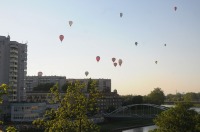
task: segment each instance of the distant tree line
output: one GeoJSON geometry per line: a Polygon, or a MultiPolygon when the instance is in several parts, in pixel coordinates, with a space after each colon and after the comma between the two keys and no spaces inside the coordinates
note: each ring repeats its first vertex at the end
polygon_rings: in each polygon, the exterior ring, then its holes
{"type": "Polygon", "coordinates": [[[154,88],[154,90],[149,93],[150,94],[144,96],[138,95],[129,95],[121,96],[123,101],[122,100],[122,105],[124,106],[133,104],[137,104],[148,103],[160,105],[164,103],[165,97],[164,93],[161,88],[154,88]]]}
{"type": "Polygon", "coordinates": [[[144,96],[138,95],[127,95],[121,96],[123,101],[122,104],[124,106],[132,104],[137,104],[148,103],[160,105],[165,103],[163,102],[200,102],[200,93],[197,93],[191,92],[180,94],[182,93],[171,94],[167,94],[166,96],[161,88],[154,88],[154,90],[149,93],[150,94],[144,96]]]}
{"type": "Polygon", "coordinates": [[[193,102],[198,101],[200,101],[200,91],[199,93],[189,92],[188,93],[184,93],[180,94],[182,93],[170,94],[166,95],[166,100],[164,100],[169,102],[172,101],[172,102],[175,101],[173,102],[181,101],[188,102],[195,101],[193,102]]]}

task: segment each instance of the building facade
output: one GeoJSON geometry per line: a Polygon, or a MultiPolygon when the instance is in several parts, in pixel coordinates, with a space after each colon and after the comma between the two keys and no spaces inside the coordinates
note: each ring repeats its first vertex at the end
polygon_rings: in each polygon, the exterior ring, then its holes
{"type": "Polygon", "coordinates": [[[122,99],[118,93],[117,94],[117,90],[112,91],[114,92],[108,92],[102,93],[101,99],[100,97],[98,100],[98,105],[100,114],[101,113],[106,113],[108,112],[110,108],[117,109],[121,107],[122,107],[122,99]]]}
{"type": "MultiPolygon", "coordinates": [[[[105,91],[110,92],[111,92],[111,79],[92,79],[92,80],[96,81],[97,89],[101,92],[105,91]]],[[[90,79],[66,79],[67,82],[73,82],[78,81],[82,83],[85,83],[86,85],[85,90],[84,88],[85,93],[87,91],[88,83],[90,80],[90,79]]]]}
{"type": "Polygon", "coordinates": [[[42,72],[38,72],[38,76],[27,76],[26,79],[26,91],[29,92],[33,91],[33,88],[36,87],[41,84],[46,84],[50,83],[49,84],[51,83],[56,84],[57,82],[60,89],[66,82],[66,77],[64,76],[42,76],[42,72]]]}
{"type": "Polygon", "coordinates": [[[42,118],[45,112],[46,108],[46,103],[11,103],[11,121],[14,122],[32,122],[34,120],[38,118],[42,118]]]}
{"type": "Polygon", "coordinates": [[[11,102],[18,102],[25,101],[26,99],[25,80],[25,79],[27,72],[27,44],[17,43],[19,42],[14,41],[10,41],[10,36],[8,35],[7,37],[3,36],[0,36],[0,85],[4,83],[8,85],[11,88],[8,100],[11,102]]]}
{"type": "MultiPolygon", "coordinates": [[[[50,91],[34,91],[33,88],[38,86],[39,84],[52,83],[58,83],[60,89],[66,83],[72,83],[78,81],[81,83],[85,83],[86,84],[84,89],[83,90],[84,93],[87,93],[87,89],[89,81],[89,79],[66,79],[66,77],[56,76],[41,76],[41,74],[38,74],[38,76],[27,76],[26,81],[26,88],[27,90],[26,95],[27,97],[26,102],[49,102],[49,98],[48,95],[50,91]]],[[[97,88],[100,92],[107,93],[111,93],[111,79],[91,79],[94,80],[97,82],[97,88]]],[[[66,92],[61,90],[61,95],[64,95],[65,93],[66,92]]]]}

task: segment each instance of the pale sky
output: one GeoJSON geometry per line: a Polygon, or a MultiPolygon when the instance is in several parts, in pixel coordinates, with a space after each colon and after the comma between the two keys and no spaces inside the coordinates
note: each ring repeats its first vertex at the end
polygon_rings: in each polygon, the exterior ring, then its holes
{"type": "Polygon", "coordinates": [[[154,88],[159,87],[163,90],[165,94],[178,92],[182,93],[191,92],[200,92],[200,0],[83,0],[4,0],[0,0],[0,36],[5,36],[10,35],[12,41],[28,42],[28,64],[27,75],[36,75],[40,70],[45,75],[67,76],[65,78],[92,78],[96,79],[98,78],[111,79],[112,91],[116,88],[120,95],[125,95],[129,94],[138,95],[145,95],[150,93],[154,88]],[[111,57],[124,60],[121,66],[114,67],[111,57]],[[62,42],[58,39],[61,34],[65,36],[62,42]],[[96,55],[101,57],[99,62],[96,61],[96,55]],[[73,25],[69,27],[69,21],[73,21],[73,25]],[[85,71],[90,72],[87,77],[85,75],[85,71]],[[176,12],[174,9],[175,5],[177,8],[176,12]],[[120,13],[124,14],[120,18],[120,13]],[[135,42],[139,43],[135,47],[135,42]],[[154,61],[158,61],[157,65],[154,61]]]}

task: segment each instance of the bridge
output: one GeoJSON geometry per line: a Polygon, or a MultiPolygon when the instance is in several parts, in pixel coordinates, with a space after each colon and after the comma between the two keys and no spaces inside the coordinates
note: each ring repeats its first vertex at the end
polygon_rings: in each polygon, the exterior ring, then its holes
{"type": "Polygon", "coordinates": [[[121,107],[115,110],[110,113],[105,114],[104,117],[106,119],[137,119],[141,118],[139,119],[145,119],[143,118],[147,119],[154,118],[160,113],[163,111],[167,110],[168,108],[163,106],[152,104],[131,104],[133,105],[129,105],[121,107]]]}

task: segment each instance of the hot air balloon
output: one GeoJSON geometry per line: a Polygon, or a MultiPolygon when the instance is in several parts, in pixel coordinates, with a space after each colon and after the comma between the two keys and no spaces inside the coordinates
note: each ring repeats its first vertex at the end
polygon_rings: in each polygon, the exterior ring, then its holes
{"type": "Polygon", "coordinates": [[[115,63],[113,63],[116,68],[117,64],[116,61],[115,63]]]}
{"type": "Polygon", "coordinates": [[[123,13],[120,13],[120,17],[124,16],[123,15],[123,13]]]}
{"type": "Polygon", "coordinates": [[[118,62],[121,67],[122,61],[122,59],[119,59],[118,62]]]}
{"type": "Polygon", "coordinates": [[[69,22],[70,27],[73,23],[73,21],[69,21],[69,22]]]}
{"type": "Polygon", "coordinates": [[[166,46],[166,44],[163,45],[166,46]]]}
{"type": "Polygon", "coordinates": [[[96,59],[98,63],[100,59],[100,56],[97,56],[96,59]]]}
{"type": "Polygon", "coordinates": [[[175,12],[177,9],[176,5],[174,8],[175,12]]]}
{"type": "Polygon", "coordinates": [[[64,37],[64,35],[60,35],[59,38],[61,42],[63,41],[64,37]]]}
{"type": "Polygon", "coordinates": [[[157,61],[154,62],[157,64],[157,61]]]}
{"type": "Polygon", "coordinates": [[[86,70],[85,75],[88,76],[89,72],[87,71],[86,70]]]}
{"type": "Polygon", "coordinates": [[[138,42],[135,42],[136,47],[138,44],[138,42]]]}
{"type": "Polygon", "coordinates": [[[115,59],[113,56],[112,61],[115,62],[116,58],[115,59]]]}

